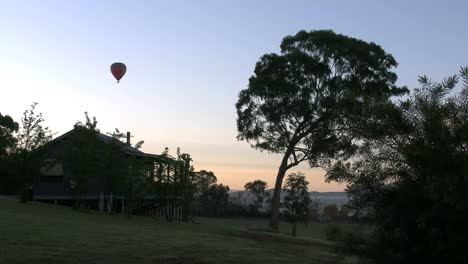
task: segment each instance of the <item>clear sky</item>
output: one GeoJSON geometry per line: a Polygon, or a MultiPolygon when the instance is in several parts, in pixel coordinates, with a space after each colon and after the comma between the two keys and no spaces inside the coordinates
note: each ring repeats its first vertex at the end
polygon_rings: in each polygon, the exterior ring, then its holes
{"type": "MultiPolygon", "coordinates": [[[[240,90],[245,88],[257,60],[265,53],[278,52],[281,39],[300,30],[332,29],[339,33],[378,43],[398,60],[399,84],[415,88],[417,75],[426,74],[437,80],[456,72],[460,66],[468,64],[468,1],[376,1],[252,1],[116,1],[36,1],[0,1],[0,112],[11,115],[18,121],[23,111],[33,102],[39,102],[38,110],[42,111],[51,129],[60,134],[70,130],[77,120],[83,120],[83,112],[87,111],[98,119],[100,131],[109,132],[117,127],[122,131],[131,131],[135,138],[145,140],[143,151],[159,154],[167,145],[173,152],[177,146],[192,155],[197,169],[213,170],[221,182],[239,190],[248,181],[261,178],[273,186],[280,157],[251,149],[247,143],[236,141],[236,114],[234,105],[240,90]],[[128,68],[126,75],[118,85],[109,72],[109,65],[116,61],[125,62],[128,68]]],[[[310,189],[321,191],[339,191],[345,187],[337,184],[325,184],[321,169],[297,168],[309,175],[310,189]]]]}

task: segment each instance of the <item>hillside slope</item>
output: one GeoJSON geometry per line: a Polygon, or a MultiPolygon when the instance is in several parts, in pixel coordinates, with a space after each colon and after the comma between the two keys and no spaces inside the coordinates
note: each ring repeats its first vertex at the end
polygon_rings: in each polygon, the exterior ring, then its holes
{"type": "MultiPolygon", "coordinates": [[[[119,215],[109,215],[96,212],[82,212],[66,207],[35,203],[21,204],[14,199],[0,198],[0,263],[205,263],[335,263],[337,259],[328,243],[322,240],[323,232],[320,226],[310,226],[314,231],[299,239],[293,239],[286,235],[254,231],[253,227],[266,225],[266,220],[247,219],[196,219],[200,224],[188,223],[168,223],[147,217],[135,217],[128,219],[119,215]]],[[[298,234],[310,232],[305,229],[298,234]]]]}

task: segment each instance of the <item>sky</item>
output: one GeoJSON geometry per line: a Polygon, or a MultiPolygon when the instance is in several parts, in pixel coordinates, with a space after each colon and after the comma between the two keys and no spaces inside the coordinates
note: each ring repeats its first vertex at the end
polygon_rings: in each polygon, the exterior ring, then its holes
{"type": "MultiPolygon", "coordinates": [[[[59,135],[72,129],[77,120],[83,120],[85,111],[97,118],[101,132],[110,132],[117,128],[123,131],[131,131],[134,141],[144,140],[143,151],[158,154],[167,146],[174,154],[177,147],[193,156],[195,170],[205,169],[214,171],[220,182],[236,190],[241,189],[246,182],[261,178],[273,187],[281,156],[252,149],[247,142],[237,141],[235,104],[239,91],[246,88],[256,62],[265,53],[278,52],[282,38],[302,30],[332,29],[336,32],[379,44],[398,61],[398,84],[413,88],[417,86],[417,76],[425,74],[437,81],[458,71],[460,66],[468,65],[468,1],[379,1],[375,0],[361,1],[208,1],[101,1],[89,0],[66,1],[0,0],[0,113],[10,115],[18,122],[22,113],[32,102],[38,102],[38,110],[43,113],[47,125],[59,135]],[[119,84],[114,81],[108,66],[117,61],[127,64],[127,73],[119,84]]],[[[324,171],[304,164],[291,170],[305,172],[310,183],[309,189],[316,191],[343,191],[345,185],[324,182],[324,171]]]]}

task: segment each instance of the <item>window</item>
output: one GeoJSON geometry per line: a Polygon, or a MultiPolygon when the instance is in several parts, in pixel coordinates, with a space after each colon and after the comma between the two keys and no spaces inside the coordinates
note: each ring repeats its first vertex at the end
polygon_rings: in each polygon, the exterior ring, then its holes
{"type": "Polygon", "coordinates": [[[40,178],[40,182],[43,183],[62,183],[63,181],[63,176],[47,175],[41,175],[40,178]]]}
{"type": "Polygon", "coordinates": [[[55,160],[49,160],[44,160],[42,163],[41,169],[40,182],[43,183],[62,183],[63,181],[63,168],[62,163],[55,160]]]}

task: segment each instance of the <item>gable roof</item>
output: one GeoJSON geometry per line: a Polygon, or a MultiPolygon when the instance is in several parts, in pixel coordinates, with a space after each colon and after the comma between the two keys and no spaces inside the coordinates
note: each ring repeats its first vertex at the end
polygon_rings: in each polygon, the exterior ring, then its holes
{"type": "MultiPolygon", "coordinates": [[[[148,153],[143,152],[138,149],[120,141],[119,141],[121,149],[123,152],[129,155],[133,155],[139,157],[151,158],[152,159],[168,161],[173,160],[169,157],[167,157],[163,155],[160,155],[148,153]]],[[[75,128],[55,138],[41,147],[39,148],[41,149],[49,145],[54,144],[68,137],[73,133],[76,132],[76,128],[75,128]]],[[[98,139],[103,142],[107,144],[108,144],[112,143],[114,139],[110,136],[99,132],[97,134],[98,139]]]]}

